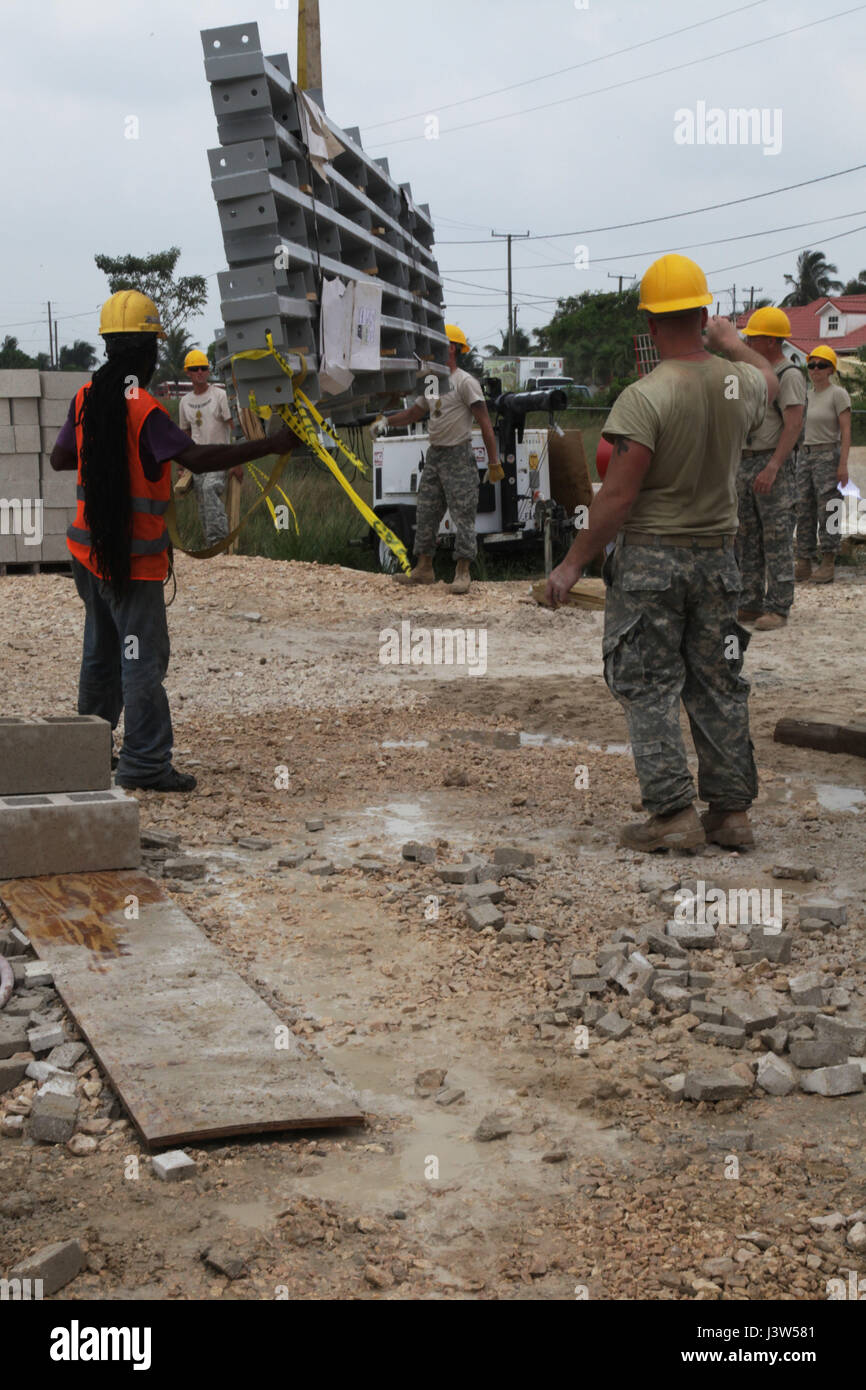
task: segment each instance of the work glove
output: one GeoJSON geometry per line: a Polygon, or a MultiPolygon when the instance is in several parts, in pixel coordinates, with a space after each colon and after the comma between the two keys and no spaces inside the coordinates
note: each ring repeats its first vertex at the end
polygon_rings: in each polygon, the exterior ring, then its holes
{"type": "Polygon", "coordinates": [[[488,466],[483,478],[483,482],[488,483],[494,483],[502,480],[505,475],[504,470],[499,462],[497,461],[488,466]]]}
{"type": "Polygon", "coordinates": [[[387,421],[383,415],[379,415],[369,426],[369,432],[374,442],[387,433],[388,427],[387,421]]]}

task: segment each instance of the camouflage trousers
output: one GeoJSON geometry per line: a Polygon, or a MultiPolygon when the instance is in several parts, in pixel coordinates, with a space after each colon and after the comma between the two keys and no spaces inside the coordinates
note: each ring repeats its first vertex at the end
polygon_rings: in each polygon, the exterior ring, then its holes
{"type": "Polygon", "coordinates": [[[766,466],[772,455],[772,450],[754,456],[741,458],[737,478],[739,525],[736,543],[736,556],[742,578],[741,607],[752,611],[777,613],[786,617],[794,600],[794,550],[793,539],[795,522],[794,467],[792,457],[786,458],[769,494],[756,495],[753,486],[756,477],[766,466]]]}
{"type": "Polygon", "coordinates": [[[814,446],[808,452],[802,448],[798,454],[796,470],[797,494],[797,512],[796,554],[799,560],[816,561],[820,550],[822,556],[839,554],[842,536],[838,529],[828,531],[828,505],[841,497],[837,489],[837,473],[840,455],[838,447],[832,445],[825,448],[814,446]]]}
{"type": "Polygon", "coordinates": [[[417,526],[414,550],[416,555],[432,555],[436,549],[438,530],[445,513],[449,511],[456,535],[455,558],[473,560],[477,553],[476,522],[479,493],[479,475],[471,443],[444,447],[430,445],[428,449],[417,492],[417,526]]]}
{"type": "Polygon", "coordinates": [[[748,708],[749,684],[741,674],[749,633],[736,622],[740,581],[731,541],[722,549],[625,543],[621,535],[603,567],[607,587],[603,643],[604,673],[608,687],[624,708],[644,807],[650,814],[666,814],[692,804],[696,796],[680,725],[680,702],[685,707],[698,760],[698,794],[716,810],[746,810],[757,794],[757,772],[750,738],[748,708]]]}
{"type": "Polygon", "coordinates": [[[225,538],[229,532],[228,522],[223,500],[227,479],[227,471],[194,475],[194,487],[206,546],[210,546],[225,538]]]}

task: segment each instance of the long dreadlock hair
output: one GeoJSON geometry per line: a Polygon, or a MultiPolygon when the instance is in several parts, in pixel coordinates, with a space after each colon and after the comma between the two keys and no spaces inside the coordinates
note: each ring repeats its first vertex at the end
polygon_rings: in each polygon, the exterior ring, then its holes
{"type": "Polygon", "coordinates": [[[119,596],[129,588],[131,569],[130,542],[132,519],[129,471],[127,461],[127,422],[126,391],[129,386],[146,387],[156,367],[158,344],[154,333],[117,333],[105,335],[107,361],[94,375],[84,398],[77,422],[82,426],[81,480],[84,491],[84,512],[94,559],[100,573],[119,596]]]}

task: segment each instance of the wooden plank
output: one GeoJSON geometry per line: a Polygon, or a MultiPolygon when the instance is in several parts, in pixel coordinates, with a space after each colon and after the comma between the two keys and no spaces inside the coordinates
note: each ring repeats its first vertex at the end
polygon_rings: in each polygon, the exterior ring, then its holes
{"type": "Polygon", "coordinates": [[[866,757],[866,724],[860,723],[845,725],[798,720],[786,717],[778,721],[774,731],[773,740],[781,743],[835,753],[866,757]]]}
{"type": "Polygon", "coordinates": [[[156,1147],[245,1133],[362,1124],[364,1119],[355,1101],[341,1091],[317,1058],[303,1054],[295,1036],[231,967],[197,927],[147,875],[137,870],[8,880],[0,884],[0,898],[41,959],[52,968],[56,988],[122,1100],[145,1144],[156,1147]],[[137,899],[138,920],[124,916],[137,899]]]}
{"type": "MultiPolygon", "coordinates": [[[[579,608],[605,609],[605,585],[602,579],[590,577],[581,579],[571,590],[559,606],[567,606],[579,608]]],[[[542,580],[535,583],[531,590],[532,597],[539,606],[550,607],[545,598],[547,580],[542,580]]]]}

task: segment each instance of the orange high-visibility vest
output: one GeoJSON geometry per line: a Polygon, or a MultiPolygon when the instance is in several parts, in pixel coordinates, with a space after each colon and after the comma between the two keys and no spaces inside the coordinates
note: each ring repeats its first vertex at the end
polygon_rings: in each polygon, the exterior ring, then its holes
{"type": "MultiPolygon", "coordinates": [[[[168,573],[168,557],[169,537],[164,517],[171,497],[171,469],[165,466],[159,482],[151,482],[144,473],[139,444],[144,422],[154,409],[165,409],[147,391],[139,389],[136,398],[126,400],[127,424],[127,455],[132,513],[132,527],[129,539],[131,559],[130,579],[163,581],[168,573]]],[[[78,458],[77,485],[77,509],[74,523],[67,528],[67,546],[73,556],[95,574],[102,576],[91,554],[91,537],[86,518],[81,462],[83,429],[79,421],[84,394],[90,388],[88,383],[75,396],[75,435],[78,458]]]]}

